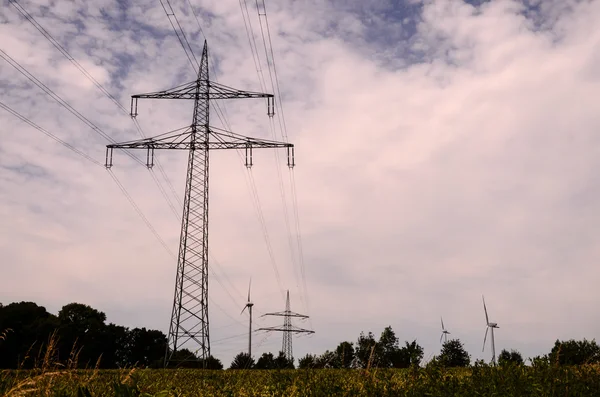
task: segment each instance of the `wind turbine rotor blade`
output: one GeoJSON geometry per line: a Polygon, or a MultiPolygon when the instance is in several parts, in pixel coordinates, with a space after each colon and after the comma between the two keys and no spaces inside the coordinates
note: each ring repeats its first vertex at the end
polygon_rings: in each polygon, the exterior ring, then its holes
{"type": "Polygon", "coordinates": [[[243,309],[240,314],[240,315],[243,314],[243,313],[246,309],[248,306],[247,304],[246,307],[245,305],[243,309]]]}
{"type": "Polygon", "coordinates": [[[445,330],[442,316],[441,318],[441,324],[442,330],[445,330]]]}
{"type": "Polygon", "coordinates": [[[250,298],[251,282],[251,277],[250,279],[248,293],[248,302],[250,302],[250,298]]]}
{"type": "Polygon", "coordinates": [[[486,341],[489,328],[490,327],[486,327],[486,330],[484,338],[482,352],[484,352],[485,346],[486,341]]]}
{"type": "Polygon", "coordinates": [[[489,325],[489,320],[486,306],[484,297],[482,296],[484,308],[486,319],[486,324],[489,325]]]}
{"type": "Polygon", "coordinates": [[[444,336],[443,332],[440,337],[440,343],[441,343],[444,336]]]}

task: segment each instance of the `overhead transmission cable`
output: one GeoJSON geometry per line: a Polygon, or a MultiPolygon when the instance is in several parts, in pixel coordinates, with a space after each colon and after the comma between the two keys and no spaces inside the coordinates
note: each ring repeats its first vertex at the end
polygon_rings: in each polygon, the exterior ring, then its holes
{"type": "MultiPolygon", "coordinates": [[[[303,283],[304,292],[307,302],[307,313],[309,313],[310,305],[308,299],[309,299],[306,285],[305,268],[301,229],[300,228],[299,213],[297,197],[297,191],[295,181],[294,170],[290,169],[290,178],[292,191],[296,229],[297,242],[303,283]]],[[[279,113],[278,111],[281,131],[285,140],[288,140],[287,125],[285,119],[285,115],[283,107],[283,99],[281,93],[279,80],[276,65],[268,19],[265,2],[265,0],[256,0],[258,9],[258,2],[261,1],[263,6],[263,14],[265,21],[271,57],[275,79],[277,94],[279,98],[279,113]]],[[[309,317],[309,322],[312,328],[312,322],[309,317]]],[[[261,16],[259,11],[259,22],[261,16]]]]}
{"type": "MultiPolygon", "coordinates": [[[[110,100],[125,114],[129,116],[131,112],[123,106],[117,99],[80,64],[46,29],[16,0],[10,0],[10,4],[29,22],[70,62],[110,100]]],[[[176,199],[178,199],[172,184],[165,172],[158,158],[155,159],[156,164],[176,199]]],[[[138,121],[132,117],[133,122],[140,135],[145,139],[145,135],[138,121]]],[[[155,182],[160,190],[164,190],[159,180],[153,175],[152,175],[155,182]]],[[[171,202],[167,197],[168,206],[172,206],[171,202]]],[[[154,171],[150,170],[151,174],[154,171]]]]}
{"type": "MultiPolygon", "coordinates": [[[[8,63],[49,96],[74,115],[90,128],[96,133],[112,143],[116,143],[117,142],[106,133],[78,111],[46,85],[39,80],[20,64],[6,53],[4,50],[0,49],[0,57],[4,59],[8,63]]],[[[139,163],[143,164],[145,163],[128,151],[126,151],[126,154],[139,163]]]]}
{"type": "MultiPolygon", "coordinates": [[[[40,25],[37,21],[24,7],[15,0],[10,0],[10,2],[21,15],[28,21],[66,58],[89,80],[108,98],[122,111],[129,116],[129,111],[84,68],[42,25],[40,25]]],[[[179,221],[179,215],[174,205],[162,184],[151,168],[150,174],[161,193],[171,210],[179,221]]],[[[170,180],[161,164],[156,157],[155,162],[168,185],[173,195],[181,206],[183,206],[170,180]]],[[[146,137],[137,119],[131,118],[135,126],[142,138],[146,137]]],[[[50,134],[53,139],[57,140],[64,145],[69,145],[69,144],[50,134]]],[[[212,259],[219,268],[220,266],[211,252],[212,259]]],[[[137,212],[140,208],[133,203],[137,212]]],[[[221,284],[216,274],[215,275],[216,280],[221,284]]],[[[243,296],[238,289],[238,293],[243,299],[243,296]]],[[[224,272],[223,272],[226,279],[231,283],[224,272]]],[[[223,286],[231,297],[231,295],[224,285],[223,286]]],[[[143,214],[141,219],[147,219],[143,214]]],[[[41,131],[48,135],[47,131],[41,131]]],[[[97,164],[101,165],[98,161],[97,164]]],[[[127,194],[126,196],[132,197],[127,194]]]]}
{"type": "MultiPolygon", "coordinates": [[[[275,105],[278,109],[277,114],[281,133],[284,140],[288,141],[287,127],[285,120],[285,114],[283,110],[282,98],[277,71],[266,9],[264,0],[256,0],[257,11],[270,81],[273,92],[279,97],[279,101],[275,100],[275,105]],[[265,20],[265,27],[263,27],[262,16],[265,20]],[[274,68],[271,72],[271,64],[274,68]],[[265,28],[267,33],[265,36],[265,28]]],[[[295,231],[299,265],[302,282],[302,292],[299,297],[305,296],[306,302],[303,301],[307,312],[309,312],[308,295],[306,284],[304,258],[299,220],[295,182],[293,175],[293,168],[290,171],[290,183],[292,194],[292,200],[293,212],[295,220],[295,231]]],[[[260,65],[260,57],[258,54],[258,48],[247,6],[246,0],[240,0],[240,4],[253,57],[259,79],[262,85],[266,85],[262,67],[260,65]],[[248,19],[248,24],[246,24],[246,15],[248,19]]],[[[288,213],[286,196],[280,169],[278,169],[278,177],[284,210],[284,214],[286,225],[288,232],[288,241],[292,257],[292,264],[294,267],[294,273],[298,279],[296,270],[297,264],[292,241],[292,235],[288,213]]],[[[270,125],[274,140],[276,139],[275,128],[272,119],[270,125]]],[[[278,155],[276,152],[276,160],[278,160],[278,155]]]]}
{"type": "Polygon", "coordinates": [[[5,110],[21,120],[54,140],[75,153],[94,164],[98,166],[103,166],[100,162],[96,160],[86,153],[78,149],[72,145],[65,141],[43,128],[36,124],[32,121],[14,110],[4,103],[0,102],[0,106],[5,110]]]}
{"type": "MultiPolygon", "coordinates": [[[[0,107],[34,128],[43,133],[75,153],[97,166],[104,167],[101,163],[91,157],[84,152],[63,140],[35,123],[26,117],[17,112],[4,103],[0,102],[0,107]]],[[[125,188],[113,172],[109,170],[109,173],[123,194],[134,208],[134,209],[142,219],[146,225],[169,254],[174,255],[162,238],[146,217],[125,188]]]]}

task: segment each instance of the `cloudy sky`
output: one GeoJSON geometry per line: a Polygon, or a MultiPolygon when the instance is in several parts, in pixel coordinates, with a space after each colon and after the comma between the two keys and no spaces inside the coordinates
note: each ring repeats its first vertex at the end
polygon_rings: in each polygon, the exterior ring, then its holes
{"type": "MultiPolygon", "coordinates": [[[[210,316],[212,352],[226,363],[246,346],[247,314],[241,315],[250,276],[257,327],[278,325],[280,318],[257,317],[265,312],[284,310],[284,290],[290,289],[292,309],[312,317],[295,325],[316,330],[314,335],[294,338],[294,357],[331,350],[342,340],[355,341],[361,331],[378,333],[391,324],[401,341],[417,339],[428,358],[439,351],[440,315],[453,336],[461,339],[474,359],[492,357],[481,351],[485,322],[481,298],[484,293],[492,321],[498,321],[497,350],[515,348],[528,357],[548,352],[555,339],[597,338],[600,328],[597,313],[600,247],[596,237],[599,223],[600,115],[597,98],[600,89],[600,2],[569,0],[501,0],[295,1],[267,1],[267,14],[289,140],[296,145],[296,167],[292,174],[285,164],[285,151],[255,150],[253,170],[247,171],[238,152],[212,152],[210,178],[210,316]]],[[[106,170],[82,157],[0,108],[0,302],[35,301],[55,313],[67,302],[83,302],[105,312],[110,323],[167,330],[171,311],[179,233],[187,156],[182,152],[157,153],[162,169],[149,170],[117,151],[111,174],[121,183],[165,244],[161,244],[106,170]]],[[[19,4],[108,92],[128,109],[130,95],[164,89],[196,79],[195,74],[159,1],[89,1],[19,0],[19,4]]],[[[13,59],[96,126],[92,129],[0,58],[0,102],[102,164],[108,139],[121,141],[141,138],[132,120],[6,0],[0,12],[0,56],[13,59]]],[[[261,33],[255,2],[226,0],[190,1],[170,0],[174,11],[198,58],[206,36],[211,58],[211,74],[222,84],[257,91],[262,88],[245,26],[251,25],[268,91],[272,91],[261,33]]],[[[263,101],[239,100],[220,104],[234,133],[283,140],[278,117],[272,132],[263,101]]],[[[192,102],[140,100],[138,121],[147,137],[191,124],[192,102]]],[[[281,334],[258,332],[254,337],[254,356],[281,348],[281,334]]],[[[212,125],[223,128],[223,123],[213,111],[212,125]]]]}

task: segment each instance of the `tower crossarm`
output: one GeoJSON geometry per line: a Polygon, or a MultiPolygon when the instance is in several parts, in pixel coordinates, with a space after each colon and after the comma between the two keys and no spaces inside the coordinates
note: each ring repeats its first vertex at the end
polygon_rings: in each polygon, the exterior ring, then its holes
{"type": "Polygon", "coordinates": [[[266,313],[263,315],[261,317],[269,315],[270,316],[279,316],[286,317],[305,318],[309,318],[309,316],[304,315],[297,313],[289,311],[282,311],[284,312],[280,312],[266,313]]]}
{"type": "Polygon", "coordinates": [[[315,333],[315,331],[305,329],[297,327],[292,325],[290,328],[281,327],[277,326],[273,327],[266,327],[257,329],[257,331],[278,331],[282,332],[301,333],[315,333]]]}
{"type": "Polygon", "coordinates": [[[199,79],[194,81],[162,91],[132,95],[131,100],[131,109],[130,113],[132,117],[137,117],[138,99],[178,99],[193,100],[197,99],[197,87],[202,84],[208,88],[208,100],[260,98],[267,98],[268,116],[274,116],[274,95],[272,94],[241,90],[235,89],[222,84],[205,80],[199,79]]]}
{"type": "Polygon", "coordinates": [[[214,139],[207,142],[195,141],[190,138],[193,133],[192,126],[187,128],[155,137],[107,145],[106,162],[105,166],[108,168],[112,167],[113,149],[143,149],[147,150],[147,167],[152,168],[154,164],[154,151],[163,149],[180,150],[195,150],[208,148],[208,150],[239,149],[244,149],[246,152],[246,166],[250,168],[253,164],[252,150],[256,148],[288,148],[288,166],[292,167],[295,165],[293,153],[294,145],[286,142],[254,138],[241,135],[228,131],[211,128],[209,133],[214,139]]]}

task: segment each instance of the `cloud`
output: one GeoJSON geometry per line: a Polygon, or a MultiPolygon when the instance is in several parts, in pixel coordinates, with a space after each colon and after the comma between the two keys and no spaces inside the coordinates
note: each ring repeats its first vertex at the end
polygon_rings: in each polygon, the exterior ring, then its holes
{"type": "MultiPolygon", "coordinates": [[[[600,35],[594,25],[600,13],[597,2],[523,2],[496,0],[474,5],[457,0],[429,0],[392,8],[389,2],[343,4],[317,1],[266,4],[289,139],[296,144],[296,183],[308,293],[304,296],[298,263],[296,235],[288,236],[278,172],[280,168],[290,227],[295,229],[289,173],[285,167],[285,153],[256,150],[250,175],[235,152],[215,152],[211,158],[210,249],[214,257],[210,285],[212,339],[241,336],[213,344],[213,352],[227,362],[245,346],[246,316],[239,316],[250,275],[256,312],[283,311],[282,289],[291,289],[293,311],[309,312],[316,335],[295,339],[295,356],[332,349],[343,339],[355,340],[361,330],[377,333],[390,324],[402,339],[418,338],[428,355],[438,351],[440,314],[453,335],[462,339],[473,357],[490,357],[480,351],[484,328],[481,295],[485,294],[491,317],[500,324],[496,348],[519,348],[527,357],[547,352],[556,338],[593,338],[600,325],[592,316],[600,274],[596,269],[597,180],[599,116],[594,104],[600,76],[600,35]],[[271,261],[251,191],[255,183],[273,256],[271,261]],[[279,284],[273,270],[273,259],[281,279],[279,284]]],[[[157,242],[104,169],[95,167],[6,113],[1,113],[0,201],[3,301],[34,300],[55,311],[70,301],[82,301],[107,312],[109,321],[167,330],[176,262],[157,242]]],[[[93,6],[81,1],[68,6],[31,1],[22,3],[75,58],[127,108],[131,94],[160,90],[195,79],[194,73],[160,6],[150,1],[127,7],[107,0],[93,6]]],[[[0,10],[2,49],[117,141],[139,138],[132,122],[10,6],[0,10]]],[[[238,2],[211,1],[196,6],[213,62],[211,72],[223,84],[254,90],[261,89],[238,2]]],[[[0,77],[4,103],[103,162],[105,141],[3,62],[0,77]]],[[[180,226],[148,171],[122,153],[115,153],[115,173],[173,252],[177,250],[180,226]]],[[[191,103],[141,100],[138,119],[148,137],[187,125],[191,118],[191,103]]],[[[271,138],[263,101],[238,100],[225,103],[229,123],[236,133],[271,138]]],[[[177,194],[183,194],[186,162],[185,153],[161,153],[157,155],[177,194]]],[[[199,57],[203,39],[188,5],[181,3],[174,8],[199,57]]],[[[248,4],[268,90],[270,85],[258,19],[248,4]]],[[[254,352],[279,350],[280,335],[270,335],[254,352]]],[[[258,326],[275,325],[275,319],[257,318],[258,326]]],[[[223,125],[213,108],[214,125],[223,125]]],[[[153,175],[162,180],[162,172],[155,167],[153,175]]]]}

